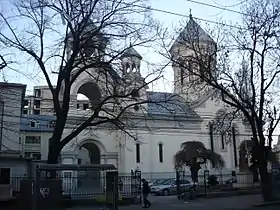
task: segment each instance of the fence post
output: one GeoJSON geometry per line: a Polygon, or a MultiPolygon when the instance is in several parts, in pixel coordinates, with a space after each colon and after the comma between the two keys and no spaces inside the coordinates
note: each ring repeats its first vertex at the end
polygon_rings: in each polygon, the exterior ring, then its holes
{"type": "Polygon", "coordinates": [[[177,193],[177,197],[179,201],[181,199],[180,188],[180,173],[177,169],[176,171],[176,181],[177,193]]]}
{"type": "Polygon", "coordinates": [[[207,194],[207,179],[209,175],[209,170],[204,170],[204,191],[205,197],[207,194]]]}
{"type": "Polygon", "coordinates": [[[141,195],[139,195],[140,203],[142,203],[142,195],[141,190],[139,192],[139,188],[140,190],[141,188],[141,171],[137,169],[135,171],[136,181],[138,181],[136,190],[137,190],[138,193],[136,193],[141,195]]]}

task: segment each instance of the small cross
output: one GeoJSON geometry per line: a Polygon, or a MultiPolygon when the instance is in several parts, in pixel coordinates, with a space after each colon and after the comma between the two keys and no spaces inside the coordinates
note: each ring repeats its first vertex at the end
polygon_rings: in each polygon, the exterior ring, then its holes
{"type": "Polygon", "coordinates": [[[191,19],[192,17],[192,12],[191,14],[192,10],[191,8],[189,11],[189,15],[191,19]]]}

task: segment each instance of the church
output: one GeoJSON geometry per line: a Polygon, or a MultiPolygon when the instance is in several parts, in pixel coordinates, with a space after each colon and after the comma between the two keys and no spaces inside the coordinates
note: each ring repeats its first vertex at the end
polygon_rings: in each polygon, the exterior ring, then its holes
{"type": "MultiPolygon", "coordinates": [[[[222,170],[229,174],[232,170],[239,171],[239,146],[243,141],[251,138],[250,128],[240,119],[235,119],[227,137],[212,130],[212,122],[222,114],[227,109],[225,105],[213,98],[213,89],[206,87],[199,89],[189,85],[196,75],[182,73],[182,69],[174,63],[173,67],[174,81],[174,92],[157,92],[149,91],[149,87],[145,85],[145,81],[141,73],[141,64],[142,56],[131,46],[120,57],[124,74],[121,76],[112,70],[110,76],[115,77],[122,77],[139,87],[144,86],[136,92],[134,97],[158,102],[168,98],[175,103],[150,103],[133,106],[130,110],[132,114],[122,118],[129,125],[128,132],[116,129],[111,129],[105,126],[89,127],[83,131],[63,148],[61,155],[61,163],[68,164],[76,164],[99,163],[114,164],[118,169],[120,173],[128,173],[132,170],[138,169],[149,178],[166,178],[170,176],[174,177],[174,156],[180,149],[182,143],[189,141],[200,141],[208,148],[221,155],[225,162],[225,166],[222,170]]],[[[23,156],[46,160],[48,153],[48,142],[55,124],[52,105],[52,96],[47,86],[35,86],[33,96],[25,96],[23,114],[21,121],[21,138],[24,143],[22,147],[23,156]]],[[[76,125],[80,121],[92,111],[89,107],[93,107],[104,93],[100,91],[105,83],[97,83],[86,74],[81,74],[74,83],[71,90],[71,101],[68,119],[64,132],[64,136],[70,133],[76,125]],[[90,100],[80,100],[76,97],[79,93],[85,95],[90,100]]],[[[194,27],[198,31],[200,45],[212,43],[215,49],[215,43],[211,38],[191,16],[188,22],[175,41],[170,49],[171,56],[178,59],[183,54],[193,53],[185,47],[182,37],[186,35],[190,36],[194,27]]],[[[208,170],[213,170],[209,164],[208,170]]],[[[96,73],[93,68],[91,74],[96,73]]]]}

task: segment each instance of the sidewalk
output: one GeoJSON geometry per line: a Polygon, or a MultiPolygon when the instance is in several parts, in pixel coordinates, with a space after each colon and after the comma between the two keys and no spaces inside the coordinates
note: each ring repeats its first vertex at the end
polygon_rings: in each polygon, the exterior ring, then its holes
{"type": "MultiPolygon", "coordinates": [[[[210,199],[200,199],[187,202],[177,200],[176,196],[150,196],[150,200],[152,203],[151,209],[150,207],[149,210],[162,210],[166,209],[171,210],[279,210],[280,206],[253,207],[253,205],[257,203],[262,201],[261,195],[246,195],[244,196],[224,197],[220,198],[210,199]]],[[[122,206],[118,209],[123,210],[137,210],[142,209],[140,205],[134,205],[132,206],[122,206]]],[[[70,210],[90,210],[97,209],[99,210],[103,208],[95,208],[89,207],[79,208],[75,207],[70,210]]]]}

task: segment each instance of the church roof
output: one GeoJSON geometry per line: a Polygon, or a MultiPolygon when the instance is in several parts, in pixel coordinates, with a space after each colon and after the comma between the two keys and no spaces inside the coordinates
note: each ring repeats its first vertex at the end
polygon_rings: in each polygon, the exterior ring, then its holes
{"type": "Polygon", "coordinates": [[[130,43],[130,47],[125,50],[121,57],[130,57],[134,56],[140,58],[138,59],[142,59],[142,57],[134,48],[130,43]]]}
{"type": "Polygon", "coordinates": [[[187,42],[196,40],[201,41],[211,42],[215,43],[213,39],[211,38],[209,34],[204,31],[199,24],[195,21],[191,15],[190,14],[190,18],[187,24],[183,30],[181,32],[175,41],[175,43],[173,44],[180,43],[185,43],[187,42]]]}
{"type": "Polygon", "coordinates": [[[169,117],[176,116],[181,116],[185,117],[194,116],[199,117],[199,115],[191,108],[190,107],[184,99],[178,95],[173,93],[159,92],[153,92],[147,91],[148,100],[151,101],[148,105],[148,112],[149,114],[160,115],[171,116],[169,117]]]}

